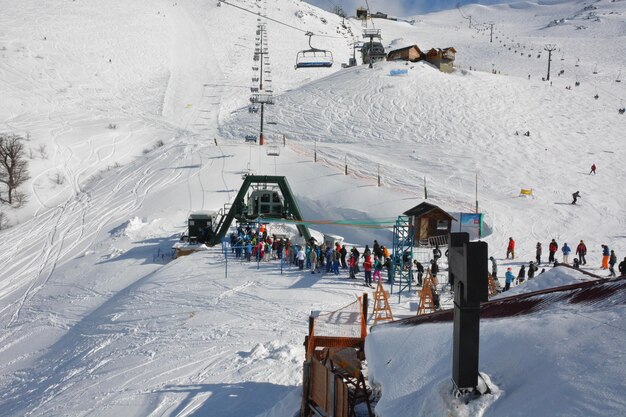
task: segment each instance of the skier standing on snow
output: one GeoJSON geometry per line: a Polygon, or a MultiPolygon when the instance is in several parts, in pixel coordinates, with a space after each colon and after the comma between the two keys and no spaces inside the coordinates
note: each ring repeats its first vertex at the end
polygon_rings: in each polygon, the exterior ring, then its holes
{"type": "Polygon", "coordinates": [[[622,276],[626,275],[626,257],[624,257],[624,260],[619,264],[618,268],[620,272],[620,276],[622,276]]]}
{"type": "Polygon", "coordinates": [[[374,240],[373,251],[374,256],[381,258],[383,254],[382,251],[382,250],[377,240],[374,240]]]}
{"type": "Polygon", "coordinates": [[[345,245],[343,245],[340,250],[341,259],[341,263],[342,269],[347,269],[346,259],[347,251],[345,245]]]}
{"type": "Polygon", "coordinates": [[[569,264],[569,255],[571,252],[571,248],[566,244],[568,243],[564,243],[563,248],[562,246],[563,262],[565,264],[569,264]]]}
{"type": "Polygon", "coordinates": [[[532,261],[529,263],[528,274],[528,279],[530,279],[534,278],[535,274],[535,273],[538,269],[538,268],[532,261]]]}
{"type": "Polygon", "coordinates": [[[489,257],[489,259],[491,261],[492,267],[492,276],[495,280],[497,277],[497,263],[493,256],[489,257]]]}
{"type": "Polygon", "coordinates": [[[579,191],[576,191],[576,192],[572,194],[573,200],[571,204],[576,204],[578,198],[582,198],[581,197],[579,193],[579,191]]]}
{"type": "Polygon", "coordinates": [[[371,259],[370,255],[366,255],[363,264],[365,279],[365,285],[371,287],[372,265],[371,259]]]}
{"type": "Polygon", "coordinates": [[[594,175],[596,175],[596,167],[595,163],[593,164],[592,164],[590,173],[589,174],[590,176],[593,172],[594,175]]]}
{"type": "Polygon", "coordinates": [[[415,260],[413,261],[416,272],[418,285],[421,286],[422,286],[422,279],[424,271],[424,267],[423,266],[419,261],[415,260]]]}
{"type": "Polygon", "coordinates": [[[601,245],[603,250],[602,251],[603,258],[602,259],[602,265],[601,269],[608,269],[608,264],[610,256],[610,254],[609,247],[606,245],[601,245]]]}
{"type": "Polygon", "coordinates": [[[539,265],[541,264],[542,246],[540,242],[537,242],[536,249],[536,261],[537,265],[539,265]]]}
{"type": "Polygon", "coordinates": [[[616,276],[614,267],[616,262],[617,262],[616,254],[615,254],[614,250],[611,250],[609,262],[609,267],[610,275],[608,276],[614,277],[616,276]]]}
{"type": "Polygon", "coordinates": [[[433,257],[435,260],[436,262],[442,256],[441,251],[438,244],[436,244],[436,246],[433,250],[433,257]]]}
{"type": "Polygon", "coordinates": [[[509,240],[507,248],[506,257],[507,260],[509,258],[509,254],[511,255],[511,259],[514,259],[515,243],[515,242],[511,236],[509,239],[509,240]]]}
{"type": "Polygon", "coordinates": [[[318,265],[317,264],[317,249],[316,245],[314,245],[311,250],[310,255],[311,273],[314,274],[315,274],[318,265]]]}
{"type": "Polygon", "coordinates": [[[439,268],[437,263],[435,259],[431,260],[431,272],[434,278],[435,277],[436,277],[439,271],[439,268]]]}
{"type": "Polygon", "coordinates": [[[517,278],[518,284],[520,284],[524,282],[526,277],[525,265],[522,265],[519,270],[517,278]]]}
{"type": "Polygon", "coordinates": [[[303,270],[304,269],[304,265],[305,257],[306,257],[305,252],[302,247],[300,247],[297,253],[297,258],[299,270],[303,270]]]}
{"type": "Polygon", "coordinates": [[[555,261],[555,253],[557,252],[558,248],[558,243],[553,238],[549,245],[549,258],[548,262],[550,263],[554,263],[555,261]]]}
{"type": "Polygon", "coordinates": [[[374,270],[373,279],[376,283],[381,281],[381,273],[383,266],[378,256],[375,256],[374,261],[374,270]]]}
{"type": "Polygon", "coordinates": [[[508,267],[505,276],[505,287],[504,291],[508,291],[510,288],[511,283],[515,280],[515,277],[513,273],[512,272],[512,268],[510,267],[508,267]]]}
{"type": "Polygon", "coordinates": [[[587,249],[585,244],[584,244],[583,240],[581,240],[577,247],[576,252],[578,256],[579,263],[582,265],[586,265],[586,261],[585,257],[587,253],[587,249]]]}

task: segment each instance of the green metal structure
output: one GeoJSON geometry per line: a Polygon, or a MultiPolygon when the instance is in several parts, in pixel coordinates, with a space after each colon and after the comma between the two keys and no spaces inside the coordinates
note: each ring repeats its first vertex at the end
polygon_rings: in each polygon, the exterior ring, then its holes
{"type": "MultiPolygon", "coordinates": [[[[263,218],[272,219],[303,220],[303,219],[293,194],[285,176],[280,176],[247,175],[227,214],[223,214],[215,226],[215,233],[211,237],[208,243],[212,245],[220,244],[222,240],[226,235],[233,220],[237,220],[241,223],[248,223],[263,222],[263,218]],[[276,195],[271,187],[278,187],[282,198],[280,202],[282,208],[280,211],[275,209],[278,204],[275,199],[267,202],[268,211],[264,213],[258,206],[265,203],[259,203],[254,207],[249,207],[249,202],[246,201],[246,195],[251,188],[253,189],[253,194],[259,190],[269,190],[267,194],[271,195],[276,195]]],[[[300,234],[308,242],[311,237],[308,227],[304,224],[297,224],[297,228],[300,234]]]]}

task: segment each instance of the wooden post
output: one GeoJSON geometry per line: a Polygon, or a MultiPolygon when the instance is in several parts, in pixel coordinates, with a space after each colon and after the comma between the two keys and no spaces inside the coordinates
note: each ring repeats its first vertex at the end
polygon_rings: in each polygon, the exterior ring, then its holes
{"type": "Polygon", "coordinates": [[[314,152],[314,161],[316,164],[317,160],[317,153],[316,149],[317,143],[317,139],[315,139],[314,152]]]}
{"type": "Polygon", "coordinates": [[[426,181],[426,179],[424,176],[424,199],[427,199],[428,197],[426,181]]]}
{"type": "Polygon", "coordinates": [[[381,186],[380,169],[380,163],[378,163],[377,166],[377,186],[379,187],[381,186]]]}
{"type": "Polygon", "coordinates": [[[344,167],[345,165],[344,174],[347,175],[348,175],[347,157],[347,156],[348,155],[345,155],[344,160],[344,167]]]}

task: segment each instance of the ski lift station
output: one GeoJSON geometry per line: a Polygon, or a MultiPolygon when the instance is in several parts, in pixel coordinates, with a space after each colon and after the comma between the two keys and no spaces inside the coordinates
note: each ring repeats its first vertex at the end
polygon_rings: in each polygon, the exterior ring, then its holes
{"type": "MultiPolygon", "coordinates": [[[[246,175],[239,191],[232,204],[227,204],[217,211],[209,211],[195,212],[189,215],[187,232],[181,237],[181,241],[172,246],[178,257],[195,251],[206,250],[207,246],[213,246],[220,243],[227,233],[233,220],[237,220],[241,224],[262,224],[268,220],[278,220],[282,219],[299,221],[303,220],[295,198],[284,176],[270,176],[246,175]]],[[[311,236],[307,226],[303,224],[297,224],[296,227],[303,241],[309,241],[311,236]]]]}

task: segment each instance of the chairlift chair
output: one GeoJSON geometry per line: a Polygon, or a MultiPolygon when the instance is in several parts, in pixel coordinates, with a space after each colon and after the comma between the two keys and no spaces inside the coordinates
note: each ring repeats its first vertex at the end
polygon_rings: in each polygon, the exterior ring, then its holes
{"type": "Polygon", "coordinates": [[[333,64],[333,56],[331,52],[326,50],[315,48],[311,45],[311,38],[314,34],[312,32],[308,32],[304,35],[309,37],[309,43],[310,49],[298,52],[296,59],[295,69],[302,68],[330,68],[333,64]]]}
{"type": "Polygon", "coordinates": [[[267,146],[266,152],[267,156],[280,156],[280,148],[277,146],[269,146],[268,148],[267,146]]]}

